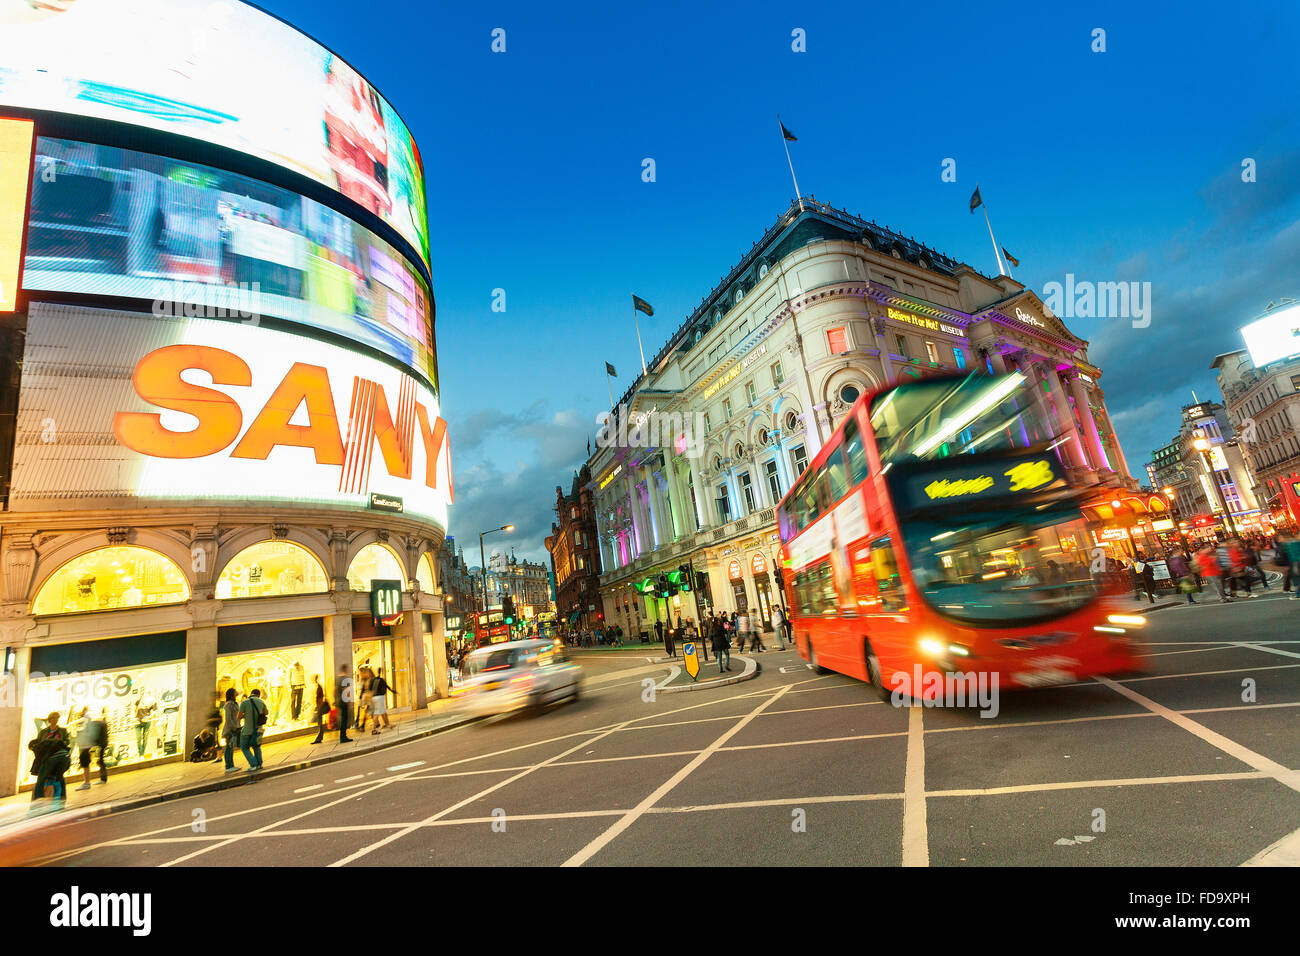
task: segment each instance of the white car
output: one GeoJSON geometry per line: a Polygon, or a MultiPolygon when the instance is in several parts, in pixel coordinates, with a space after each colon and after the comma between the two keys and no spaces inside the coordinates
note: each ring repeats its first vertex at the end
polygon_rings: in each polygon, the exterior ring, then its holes
{"type": "Polygon", "coordinates": [[[451,697],[462,711],[473,714],[499,714],[526,707],[539,710],[549,703],[564,699],[579,699],[581,668],[567,659],[563,647],[548,640],[526,640],[491,645],[477,649],[468,655],[462,667],[462,677],[451,689],[451,697]]]}

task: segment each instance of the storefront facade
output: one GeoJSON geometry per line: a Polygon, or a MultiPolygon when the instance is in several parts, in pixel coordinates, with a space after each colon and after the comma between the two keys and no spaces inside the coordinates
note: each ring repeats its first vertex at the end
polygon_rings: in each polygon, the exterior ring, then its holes
{"type": "Polygon", "coordinates": [[[102,715],[110,731],[106,763],[117,771],[185,757],[225,691],[259,692],[270,707],[266,738],[312,731],[317,680],[332,703],[339,667],[380,669],[394,691],[393,710],[421,708],[448,688],[437,564],[453,493],[449,438],[440,408],[424,175],[418,149],[396,110],[343,58],[254,6],[226,3],[220,27],[200,0],[158,0],[160,32],[124,31],[106,43],[89,18],[54,9],[7,27],[1,40],[14,79],[0,93],[0,272],[6,277],[0,306],[0,638],[0,795],[29,782],[27,745],[52,713],[71,726],[102,715]],[[392,623],[375,627],[370,596],[380,581],[392,623]],[[120,94],[97,101],[65,93],[91,86],[120,94]],[[146,105],[185,101],[193,111],[162,114],[146,105]],[[320,116],[287,137],[282,118],[320,116]],[[199,31],[207,38],[200,50],[178,41],[199,31]],[[228,123],[199,120],[219,103],[228,123]],[[188,48],[184,70],[173,54],[188,48]]]}

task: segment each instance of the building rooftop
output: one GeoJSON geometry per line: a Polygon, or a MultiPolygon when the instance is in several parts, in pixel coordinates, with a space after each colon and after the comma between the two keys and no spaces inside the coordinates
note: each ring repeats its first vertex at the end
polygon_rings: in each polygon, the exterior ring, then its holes
{"type": "MultiPolygon", "coordinates": [[[[719,310],[725,315],[735,303],[734,290],[739,286],[747,293],[757,281],[753,273],[763,261],[777,262],[797,248],[819,240],[843,240],[863,243],[874,249],[950,277],[966,265],[910,237],[812,198],[805,198],[792,204],[707,295],[647,364],[647,370],[658,371],[672,352],[684,345],[690,347],[713,323],[713,313],[719,310]]],[[[637,377],[618,401],[624,405],[647,376],[643,374],[637,377]]]]}

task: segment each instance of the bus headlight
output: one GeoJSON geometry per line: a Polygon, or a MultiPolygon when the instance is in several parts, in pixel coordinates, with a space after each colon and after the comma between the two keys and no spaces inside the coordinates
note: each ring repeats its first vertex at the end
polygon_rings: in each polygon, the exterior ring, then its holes
{"type": "Polygon", "coordinates": [[[945,653],[945,647],[943,643],[933,638],[922,638],[919,643],[919,648],[922,653],[931,657],[939,657],[945,653]]]}
{"type": "Polygon", "coordinates": [[[1112,614],[1107,617],[1108,624],[1117,625],[1121,625],[1133,627],[1143,627],[1147,622],[1145,617],[1138,615],[1112,614]]]}

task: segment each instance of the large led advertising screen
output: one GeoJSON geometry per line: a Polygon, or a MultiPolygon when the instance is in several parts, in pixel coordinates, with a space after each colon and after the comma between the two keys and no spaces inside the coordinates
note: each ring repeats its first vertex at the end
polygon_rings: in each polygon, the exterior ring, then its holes
{"type": "Polygon", "coordinates": [[[1294,305],[1276,311],[1253,322],[1241,329],[1252,363],[1258,368],[1268,364],[1300,354],[1300,305],[1294,305]]]}
{"type": "Polygon", "coordinates": [[[285,189],[217,169],[113,147],[39,137],[34,165],[23,287],[30,290],[62,291],[153,300],[155,313],[211,316],[225,309],[253,317],[272,316],[337,333],[400,359],[437,387],[431,302],[423,279],[398,250],[337,211],[285,189]]]}
{"type": "Polygon", "coordinates": [[[453,495],[449,441],[436,396],[415,379],[383,361],[299,334],[214,319],[174,318],[36,302],[29,311],[9,508],[15,512],[69,507],[124,507],[211,502],[369,508],[372,495],[401,499],[404,511],[446,527],[447,507],[453,495]]]}
{"type": "Polygon", "coordinates": [[[56,3],[0,0],[0,104],[79,115],[151,128],[225,146],[291,169],[339,191],[392,225],[428,263],[427,209],[422,160],[410,132],[392,107],[351,66],[292,27],[239,0],[75,0],[56,3]]]}

